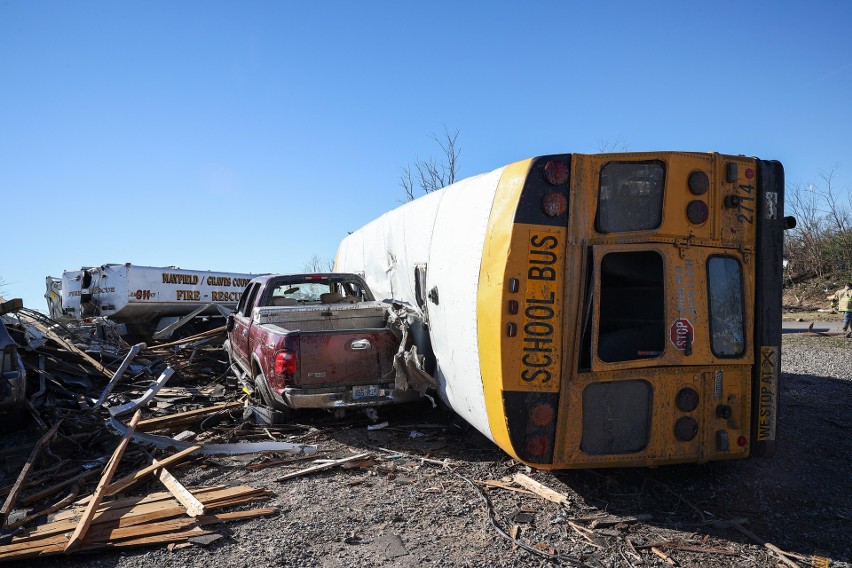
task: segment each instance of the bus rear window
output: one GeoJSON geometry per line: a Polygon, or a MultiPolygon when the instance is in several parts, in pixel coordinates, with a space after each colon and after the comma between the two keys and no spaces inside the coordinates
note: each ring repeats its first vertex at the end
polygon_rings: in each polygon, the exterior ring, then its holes
{"type": "Polygon", "coordinates": [[[664,274],[662,257],[658,253],[650,251],[634,252],[617,252],[606,254],[601,261],[600,282],[598,357],[605,362],[615,362],[651,358],[661,356],[665,347],[665,332],[664,325],[665,313],[664,274]]]}
{"type": "Polygon", "coordinates": [[[603,166],[600,174],[599,199],[596,226],[597,231],[603,233],[649,230],[657,229],[661,225],[662,215],[663,191],[665,179],[665,169],[663,163],[659,161],[647,162],[610,162],[603,166]]]}
{"type": "Polygon", "coordinates": [[[742,269],[738,260],[732,257],[714,256],[708,260],[708,289],[710,320],[711,346],[714,355],[721,357],[739,357],[745,352],[744,312],[742,269]]]}

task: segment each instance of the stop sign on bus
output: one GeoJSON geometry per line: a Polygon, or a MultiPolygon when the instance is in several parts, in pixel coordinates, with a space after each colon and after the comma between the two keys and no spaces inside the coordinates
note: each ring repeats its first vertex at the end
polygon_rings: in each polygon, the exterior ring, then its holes
{"type": "Polygon", "coordinates": [[[685,350],[688,344],[692,344],[694,341],[694,329],[690,321],[685,318],[677,318],[672,324],[670,328],[670,340],[677,350],[685,350]]]}

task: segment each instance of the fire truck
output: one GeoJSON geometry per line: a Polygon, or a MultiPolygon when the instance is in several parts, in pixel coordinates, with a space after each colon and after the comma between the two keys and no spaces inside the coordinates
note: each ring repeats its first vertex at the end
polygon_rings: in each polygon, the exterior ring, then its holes
{"type": "Polygon", "coordinates": [[[102,317],[120,325],[122,335],[149,341],[189,335],[224,324],[224,319],[236,305],[248,282],[257,275],[253,274],[180,269],[174,266],[161,267],[141,266],[126,264],[107,264],[63,272],[61,278],[48,276],[46,280],[47,290],[45,295],[51,318],[61,322],[91,319],[102,317]]]}

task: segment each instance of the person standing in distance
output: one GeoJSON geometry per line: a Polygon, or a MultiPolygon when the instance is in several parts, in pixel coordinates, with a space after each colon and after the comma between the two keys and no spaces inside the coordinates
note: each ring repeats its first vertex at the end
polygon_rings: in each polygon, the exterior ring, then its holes
{"type": "Polygon", "coordinates": [[[836,303],[838,311],[843,312],[844,314],[844,318],[843,331],[852,331],[852,282],[846,284],[845,288],[839,290],[827,298],[836,303]]]}

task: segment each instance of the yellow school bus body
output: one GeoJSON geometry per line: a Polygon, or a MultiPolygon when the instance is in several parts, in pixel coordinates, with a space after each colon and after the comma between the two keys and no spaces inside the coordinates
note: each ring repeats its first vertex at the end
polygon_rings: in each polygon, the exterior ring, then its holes
{"type": "MultiPolygon", "coordinates": [[[[783,205],[783,171],[777,162],[709,153],[654,152],[648,153],[549,156],[516,162],[466,186],[466,207],[475,211],[473,195],[481,195],[483,214],[471,213],[471,228],[459,228],[459,238],[451,243],[459,257],[472,247],[468,262],[453,264],[453,257],[429,252],[441,242],[427,239],[417,265],[428,270],[425,289],[440,290],[441,299],[458,295],[456,306],[474,305],[475,335],[466,345],[466,333],[450,341],[460,349],[445,349],[436,334],[452,332],[452,317],[416,295],[401,281],[389,286],[396,298],[435,312],[429,333],[436,345],[435,360],[447,403],[513,457],[540,468],[649,466],[770,455],[774,449],[780,331],[771,318],[780,310],[780,209],[783,205]],[[654,227],[623,231],[601,231],[602,192],[613,190],[602,178],[608,165],[665,172],[658,223],[654,227]],[[654,285],[637,291],[660,299],[659,320],[652,321],[653,350],[623,349],[624,342],[612,340],[613,350],[604,347],[605,338],[624,332],[603,327],[618,320],[602,301],[630,307],[630,299],[617,294],[623,276],[617,263],[653,260],[654,285]],[[708,272],[740,275],[742,311],[727,319],[710,315],[708,272]],[[462,273],[472,261],[477,263],[474,286],[452,284],[453,269],[462,273]],[[452,373],[468,351],[474,351],[478,372],[452,373]],[[697,193],[690,189],[697,171],[707,178],[697,193]],[[716,353],[717,341],[736,346],[736,352],[716,353]],[[453,396],[453,390],[460,382],[471,396],[453,396]],[[551,167],[566,174],[553,176],[546,171],[551,167]],[[475,238],[463,239],[468,229],[475,238]]],[[[385,225],[384,247],[377,243],[375,225],[353,240],[345,240],[338,254],[339,270],[364,271],[369,283],[385,278],[389,270],[370,256],[393,258],[394,270],[403,274],[418,257],[408,248],[392,244],[385,225]]],[[[449,213],[452,201],[429,205],[425,220],[416,214],[416,200],[401,217],[437,229],[449,225],[431,221],[449,213]]],[[[628,179],[641,200],[648,181],[628,179]]],[[[627,326],[636,343],[645,340],[627,326]]],[[[382,219],[393,221],[393,211],[382,219]]]]}

